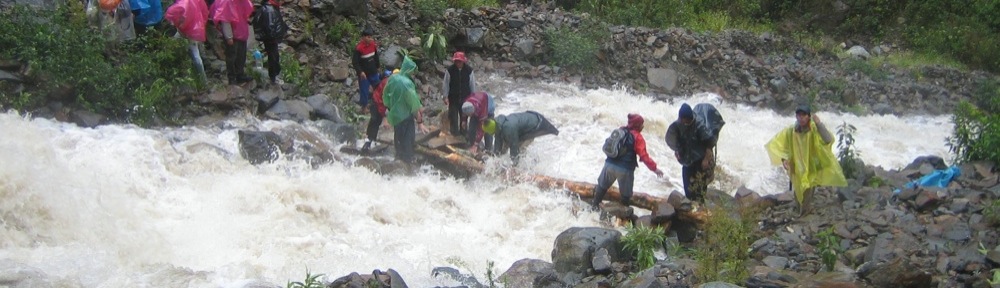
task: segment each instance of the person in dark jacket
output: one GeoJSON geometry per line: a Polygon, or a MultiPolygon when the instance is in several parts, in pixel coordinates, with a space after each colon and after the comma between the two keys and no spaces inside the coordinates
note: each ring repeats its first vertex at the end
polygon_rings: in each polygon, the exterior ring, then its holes
{"type": "Polygon", "coordinates": [[[481,145],[485,144],[485,151],[492,151],[493,139],[492,135],[484,133],[482,126],[487,120],[494,117],[495,108],[495,104],[492,96],[485,92],[480,91],[472,94],[467,98],[462,106],[462,116],[469,118],[468,132],[466,136],[467,142],[471,144],[469,151],[474,154],[478,153],[481,145]],[[485,137],[485,143],[483,140],[485,137]]]}
{"type": "Polygon", "coordinates": [[[261,0],[261,7],[257,10],[253,20],[253,25],[257,39],[263,43],[267,57],[268,75],[272,84],[277,84],[278,76],[281,70],[280,61],[280,55],[278,45],[284,38],[288,29],[280,11],[280,1],[272,0],[261,0]]]}
{"type": "Polygon", "coordinates": [[[670,125],[665,136],[666,143],[674,152],[674,156],[682,166],[682,179],[686,197],[693,201],[703,202],[705,193],[708,185],[711,180],[711,174],[714,168],[714,156],[713,149],[716,144],[717,139],[703,133],[699,133],[693,110],[688,104],[684,103],[679,110],[678,119],[670,125]]]}
{"type": "Polygon", "coordinates": [[[506,115],[501,115],[493,119],[488,120],[483,126],[484,133],[496,134],[494,146],[498,154],[502,153],[506,146],[509,150],[510,156],[516,166],[519,159],[520,149],[532,140],[537,137],[545,135],[558,135],[559,131],[542,115],[534,111],[526,111],[528,112],[513,113],[506,115]]]}
{"type": "Polygon", "coordinates": [[[359,79],[359,98],[358,103],[362,108],[366,108],[370,100],[372,90],[380,81],[380,67],[378,47],[377,43],[373,38],[374,31],[370,26],[366,26],[362,33],[361,39],[353,51],[353,65],[359,79]]]}
{"type": "Polygon", "coordinates": [[[367,138],[361,150],[362,153],[369,153],[372,144],[377,138],[380,129],[380,125],[385,121],[386,109],[383,99],[383,95],[384,89],[389,79],[392,74],[398,73],[399,69],[395,69],[394,71],[386,71],[384,77],[374,91],[373,90],[372,102],[369,106],[369,113],[370,117],[367,126],[367,138]]]}
{"type": "Polygon", "coordinates": [[[613,158],[607,157],[603,168],[598,179],[598,184],[594,189],[594,199],[592,205],[594,210],[598,209],[607,191],[613,183],[617,181],[621,195],[621,201],[625,206],[629,206],[631,197],[633,193],[634,175],[634,171],[638,165],[637,157],[652,171],[659,177],[663,177],[663,172],[657,168],[657,164],[648,154],[646,150],[646,144],[641,133],[644,127],[644,120],[642,116],[638,114],[627,114],[628,124],[622,128],[627,128],[631,137],[627,137],[622,148],[626,149],[619,157],[613,158]]]}
{"type": "Polygon", "coordinates": [[[455,52],[452,59],[453,63],[445,72],[442,87],[443,94],[445,95],[444,102],[448,109],[448,119],[451,135],[463,135],[463,129],[466,124],[464,117],[461,117],[460,111],[465,99],[474,91],[476,91],[475,80],[472,67],[468,65],[464,52],[455,52]]]}

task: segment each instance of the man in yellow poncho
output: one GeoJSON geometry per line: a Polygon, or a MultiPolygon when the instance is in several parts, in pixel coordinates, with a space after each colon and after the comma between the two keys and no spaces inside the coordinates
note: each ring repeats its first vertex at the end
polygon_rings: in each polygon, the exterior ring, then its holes
{"type": "Polygon", "coordinates": [[[788,173],[791,180],[791,185],[798,203],[801,217],[812,211],[813,188],[817,186],[831,186],[842,187],[847,185],[842,169],[832,151],[833,136],[819,120],[817,116],[812,114],[808,104],[796,108],[796,124],[781,131],[765,145],[772,163],[776,165],[781,164],[788,173]]]}
{"type": "Polygon", "coordinates": [[[421,131],[428,132],[423,123],[421,99],[416,92],[412,77],[417,68],[416,64],[408,57],[404,57],[399,73],[394,74],[390,77],[383,90],[383,101],[387,109],[386,116],[389,122],[394,128],[394,146],[396,159],[410,164],[415,158],[415,149],[416,125],[421,131]]]}

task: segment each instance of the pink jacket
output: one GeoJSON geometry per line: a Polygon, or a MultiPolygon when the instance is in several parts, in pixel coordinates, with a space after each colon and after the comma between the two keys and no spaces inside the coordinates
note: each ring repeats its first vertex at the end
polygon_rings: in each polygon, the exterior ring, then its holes
{"type": "Polygon", "coordinates": [[[179,30],[182,35],[189,39],[200,42],[206,42],[206,23],[208,19],[208,8],[204,0],[178,0],[166,10],[165,18],[179,30]]]}
{"type": "Polygon", "coordinates": [[[249,39],[249,19],[253,11],[252,3],[248,0],[216,0],[211,7],[209,16],[215,23],[218,30],[222,31],[221,22],[227,22],[232,25],[233,33],[234,40],[245,41],[249,39]]]}

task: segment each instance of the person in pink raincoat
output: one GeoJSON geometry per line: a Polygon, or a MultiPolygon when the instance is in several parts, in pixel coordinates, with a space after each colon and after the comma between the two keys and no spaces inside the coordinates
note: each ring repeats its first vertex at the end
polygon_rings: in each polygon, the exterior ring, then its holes
{"type": "Polygon", "coordinates": [[[195,70],[203,83],[207,82],[207,79],[200,51],[203,44],[206,40],[206,25],[208,18],[208,8],[205,0],[178,0],[167,9],[164,17],[173,25],[177,28],[179,34],[190,41],[188,46],[195,70]]]}
{"type": "Polygon", "coordinates": [[[247,41],[249,37],[249,20],[253,12],[253,6],[250,0],[216,0],[211,6],[209,16],[214,22],[224,38],[226,47],[225,51],[227,75],[229,84],[242,84],[253,80],[245,73],[247,46],[247,41]]]}

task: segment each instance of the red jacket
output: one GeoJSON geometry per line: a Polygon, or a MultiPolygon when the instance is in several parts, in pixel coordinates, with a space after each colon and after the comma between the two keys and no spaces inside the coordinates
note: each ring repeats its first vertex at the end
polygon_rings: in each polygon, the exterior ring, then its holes
{"type": "Polygon", "coordinates": [[[372,94],[374,104],[378,110],[380,114],[384,117],[386,114],[387,109],[384,103],[383,98],[383,91],[385,86],[389,79],[389,77],[384,77],[374,91],[373,96],[372,94]]]}
{"type": "Polygon", "coordinates": [[[629,129],[629,130],[633,137],[634,141],[634,150],[640,161],[644,163],[651,171],[657,171],[657,165],[654,161],[648,154],[646,150],[646,144],[644,138],[640,132],[633,129],[629,129]]]}

